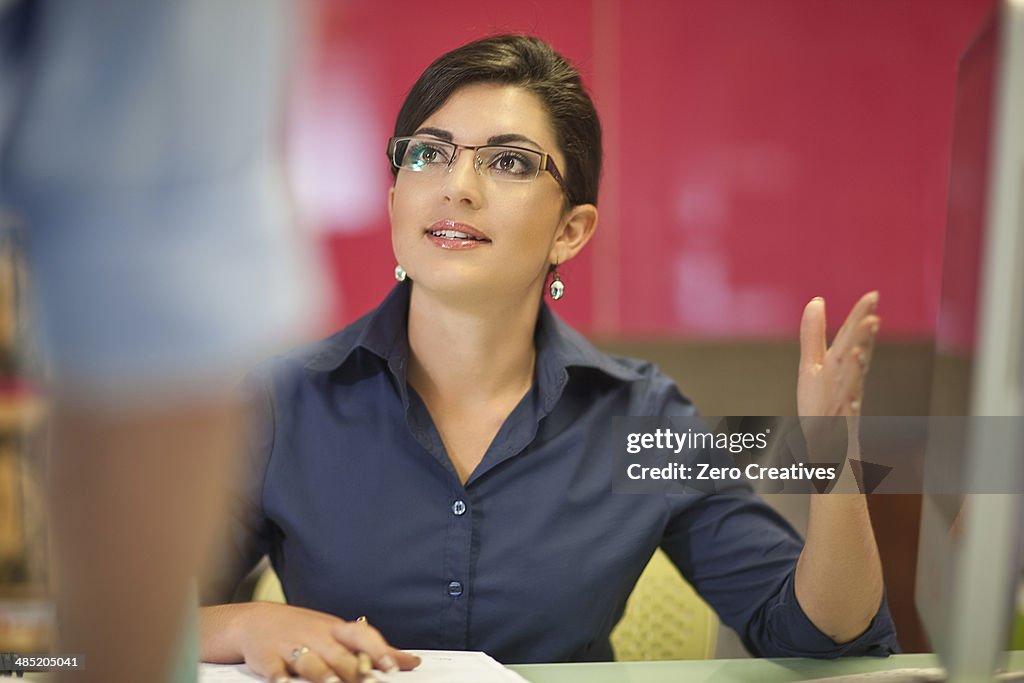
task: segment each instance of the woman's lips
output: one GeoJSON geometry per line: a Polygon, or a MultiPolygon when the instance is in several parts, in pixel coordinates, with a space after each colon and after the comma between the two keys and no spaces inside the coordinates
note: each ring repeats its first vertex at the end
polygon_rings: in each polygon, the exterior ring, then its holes
{"type": "Polygon", "coordinates": [[[460,250],[480,247],[492,243],[489,239],[478,230],[468,225],[448,220],[442,220],[436,222],[427,229],[425,234],[434,245],[444,249],[460,250]]]}

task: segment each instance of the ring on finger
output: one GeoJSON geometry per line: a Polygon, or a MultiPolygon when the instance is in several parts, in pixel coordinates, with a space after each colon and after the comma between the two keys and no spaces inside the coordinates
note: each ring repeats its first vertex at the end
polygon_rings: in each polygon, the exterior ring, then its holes
{"type": "Polygon", "coordinates": [[[310,649],[306,646],[300,646],[300,647],[293,649],[290,655],[291,661],[296,661],[302,656],[310,652],[310,649]]]}

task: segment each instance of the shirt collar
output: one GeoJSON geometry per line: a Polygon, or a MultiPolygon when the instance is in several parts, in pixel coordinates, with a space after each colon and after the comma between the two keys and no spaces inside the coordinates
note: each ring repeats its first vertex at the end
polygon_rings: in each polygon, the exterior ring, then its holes
{"type": "MultiPolygon", "coordinates": [[[[407,332],[408,310],[412,282],[406,281],[397,284],[380,305],[373,311],[343,330],[322,342],[321,349],[305,366],[311,370],[329,373],[344,364],[357,348],[364,348],[384,360],[394,369],[405,368],[409,354],[407,332]]],[[[637,371],[615,357],[600,351],[551,311],[545,302],[541,304],[536,334],[538,376],[545,374],[546,378],[560,384],[557,379],[570,367],[594,369],[620,381],[634,381],[642,378],[637,371]]]]}
{"type": "Polygon", "coordinates": [[[321,350],[305,365],[309,369],[321,372],[329,372],[341,367],[357,348],[364,348],[392,365],[405,362],[408,356],[407,321],[411,281],[398,282],[377,308],[321,343],[321,350]]]}
{"type": "Polygon", "coordinates": [[[578,367],[598,370],[611,377],[623,381],[634,381],[643,378],[637,371],[613,356],[599,350],[584,337],[555,314],[546,304],[542,302],[538,323],[536,338],[538,357],[538,364],[548,361],[560,368],[578,367]]]}

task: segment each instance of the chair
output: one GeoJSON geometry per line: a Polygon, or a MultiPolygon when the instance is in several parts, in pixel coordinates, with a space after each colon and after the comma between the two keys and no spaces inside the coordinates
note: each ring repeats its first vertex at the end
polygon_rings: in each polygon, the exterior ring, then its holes
{"type": "MultiPolygon", "coordinates": [[[[663,551],[658,549],[642,574],[628,601],[623,617],[610,636],[618,661],[705,659],[713,657],[717,641],[718,619],[713,611],[681,576],[663,551]]],[[[284,603],[285,599],[281,585],[273,569],[268,567],[260,576],[253,593],[253,599],[284,603]]]]}
{"type": "Polygon", "coordinates": [[[260,575],[253,591],[252,601],[264,601],[280,603],[286,603],[285,597],[282,586],[273,568],[268,566],[260,575]]]}
{"type": "Polygon", "coordinates": [[[652,557],[637,583],[628,601],[623,617],[612,632],[611,639],[618,661],[675,660],[682,659],[708,659],[714,656],[717,641],[718,621],[716,614],[683,578],[662,550],[658,549],[652,557]]]}

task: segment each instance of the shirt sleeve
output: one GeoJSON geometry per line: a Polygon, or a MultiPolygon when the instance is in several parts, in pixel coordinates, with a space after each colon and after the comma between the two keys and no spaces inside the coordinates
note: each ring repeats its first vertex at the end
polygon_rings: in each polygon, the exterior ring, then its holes
{"type": "MultiPolygon", "coordinates": [[[[764,657],[802,657],[833,658],[843,656],[884,656],[900,651],[885,597],[866,631],[854,640],[840,644],[834,642],[809,620],[795,597],[794,582],[796,564],[803,547],[803,540],[787,521],[742,482],[719,483],[714,493],[667,495],[668,522],[660,545],[698,593],[715,609],[722,621],[736,631],[751,654],[764,657]]],[[[693,415],[693,407],[668,378],[652,386],[656,394],[652,415],[693,415]]],[[[712,452],[704,454],[712,459],[726,456],[712,452]]]]}
{"type": "Polygon", "coordinates": [[[206,605],[230,602],[236,588],[240,582],[270,550],[274,533],[274,526],[263,514],[262,493],[267,467],[274,443],[274,411],[266,374],[255,370],[243,381],[240,390],[245,413],[246,425],[244,453],[236,469],[236,476],[231,488],[226,494],[229,498],[229,516],[221,542],[216,546],[213,566],[200,583],[200,604],[206,605]]]}

